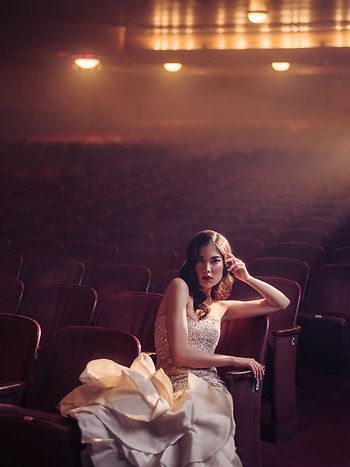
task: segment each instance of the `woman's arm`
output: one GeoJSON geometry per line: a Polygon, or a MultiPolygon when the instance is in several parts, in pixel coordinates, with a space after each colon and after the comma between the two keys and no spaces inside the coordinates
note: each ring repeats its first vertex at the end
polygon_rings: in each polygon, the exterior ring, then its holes
{"type": "Polygon", "coordinates": [[[258,300],[244,301],[240,301],[228,300],[223,302],[226,306],[226,310],[223,319],[232,319],[250,317],[262,315],[282,310],[288,306],[290,302],[288,298],[280,291],[271,285],[265,282],[250,276],[243,261],[240,260],[232,255],[233,256],[225,260],[230,263],[228,270],[233,272],[236,278],[244,282],[259,292],[263,298],[258,300]]]}
{"type": "Polygon", "coordinates": [[[227,355],[214,354],[196,349],[191,348],[188,344],[188,339],[187,316],[186,309],[190,299],[188,287],[186,283],[180,278],[176,278],[171,282],[166,291],[165,298],[166,327],[170,351],[174,365],[192,368],[202,368],[232,366],[239,368],[244,368],[251,369],[255,377],[260,380],[263,374],[263,367],[253,359],[236,357],[227,355]]]}

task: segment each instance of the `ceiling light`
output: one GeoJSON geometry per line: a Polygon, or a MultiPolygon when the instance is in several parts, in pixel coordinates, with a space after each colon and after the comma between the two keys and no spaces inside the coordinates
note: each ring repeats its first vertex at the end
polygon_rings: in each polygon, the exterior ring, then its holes
{"type": "Polygon", "coordinates": [[[255,24],[259,24],[263,23],[267,20],[268,16],[268,15],[267,11],[259,10],[255,10],[257,11],[249,11],[248,13],[248,17],[249,21],[255,24]]]}
{"type": "Polygon", "coordinates": [[[166,71],[171,72],[177,72],[181,70],[182,69],[182,65],[181,63],[171,62],[167,62],[169,63],[164,63],[164,65],[163,66],[166,71]]]}
{"type": "Polygon", "coordinates": [[[288,62],[272,62],[272,68],[276,71],[281,71],[279,72],[288,71],[290,67],[290,63],[288,62]]]}
{"type": "Polygon", "coordinates": [[[79,68],[86,70],[91,70],[95,69],[100,65],[100,61],[97,57],[93,56],[80,56],[74,58],[74,64],[79,68]]]}

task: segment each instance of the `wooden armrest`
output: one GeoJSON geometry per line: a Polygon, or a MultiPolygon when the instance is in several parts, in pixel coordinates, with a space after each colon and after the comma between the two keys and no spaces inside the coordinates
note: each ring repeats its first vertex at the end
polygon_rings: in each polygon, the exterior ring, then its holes
{"type": "Polygon", "coordinates": [[[273,332],[273,335],[276,337],[284,337],[293,336],[299,334],[301,331],[301,326],[296,326],[296,327],[285,329],[278,330],[273,332]]]}
{"type": "Polygon", "coordinates": [[[329,314],[322,313],[324,314],[322,314],[306,312],[299,312],[298,314],[298,318],[301,318],[307,320],[322,320],[326,321],[339,323],[342,325],[349,324],[350,322],[350,318],[347,316],[342,316],[334,314],[335,315],[329,314]]]}
{"type": "Polygon", "coordinates": [[[241,380],[252,380],[252,381],[254,385],[254,390],[255,392],[259,390],[262,384],[262,382],[257,381],[250,370],[231,370],[226,373],[226,378],[230,380],[231,384],[233,384],[241,380]]]}
{"type": "Polygon", "coordinates": [[[12,382],[14,383],[10,383],[2,384],[0,386],[0,397],[3,396],[16,393],[24,390],[26,386],[26,383],[22,382],[12,382]]]}

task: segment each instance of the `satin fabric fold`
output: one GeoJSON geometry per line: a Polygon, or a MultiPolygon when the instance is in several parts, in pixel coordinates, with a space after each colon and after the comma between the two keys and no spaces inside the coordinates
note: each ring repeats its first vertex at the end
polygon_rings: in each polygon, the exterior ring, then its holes
{"type": "Polygon", "coordinates": [[[129,368],[105,359],[94,360],[89,363],[79,378],[83,384],[72,391],[60,402],[60,410],[62,415],[76,418],[82,433],[82,442],[89,444],[91,459],[96,467],[119,466],[132,465],[146,467],[160,467],[211,466],[215,467],[242,466],[236,454],[233,438],[234,428],[232,401],[229,395],[212,387],[200,378],[192,374],[188,374],[188,388],[174,394],[171,381],[161,368],[156,370],[152,360],[147,354],[141,353],[129,368]]]}

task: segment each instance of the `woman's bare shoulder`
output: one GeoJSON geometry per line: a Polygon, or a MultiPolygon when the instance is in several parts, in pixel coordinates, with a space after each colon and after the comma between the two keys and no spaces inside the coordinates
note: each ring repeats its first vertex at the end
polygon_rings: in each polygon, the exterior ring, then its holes
{"type": "Polygon", "coordinates": [[[189,288],[187,284],[182,278],[178,277],[172,279],[168,286],[166,290],[166,293],[185,293],[189,296],[189,288]]]}

